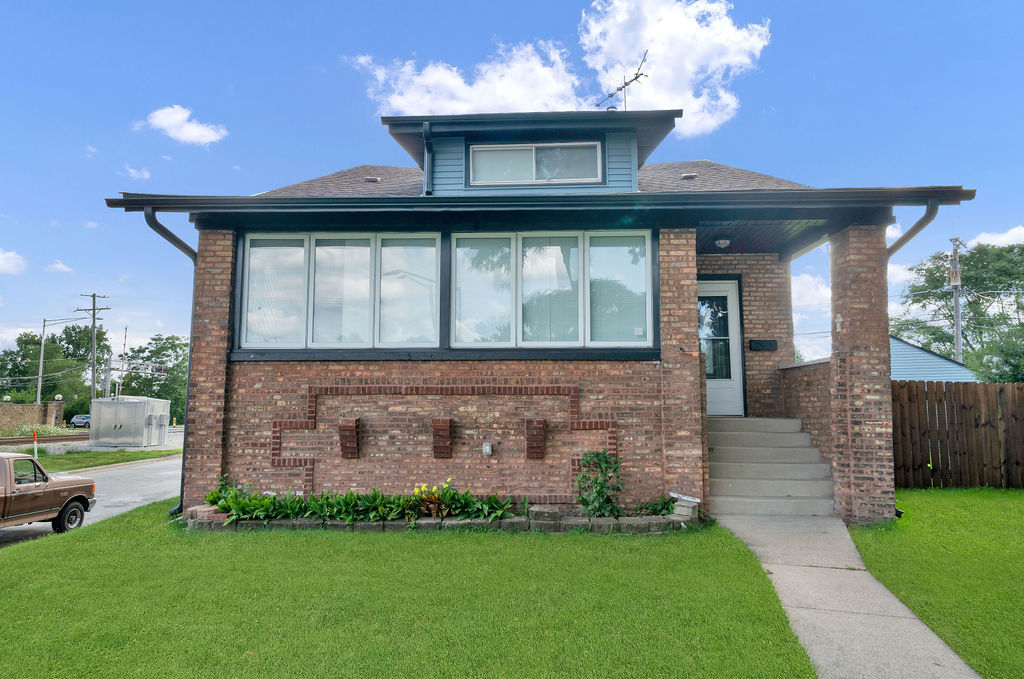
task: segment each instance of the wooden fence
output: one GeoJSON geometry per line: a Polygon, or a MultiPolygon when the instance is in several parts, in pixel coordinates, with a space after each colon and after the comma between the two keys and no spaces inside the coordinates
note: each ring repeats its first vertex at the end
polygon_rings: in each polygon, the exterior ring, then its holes
{"type": "Polygon", "coordinates": [[[989,486],[999,488],[1024,488],[1024,383],[993,383],[892,381],[895,481],[897,487],[909,488],[989,486]]]}

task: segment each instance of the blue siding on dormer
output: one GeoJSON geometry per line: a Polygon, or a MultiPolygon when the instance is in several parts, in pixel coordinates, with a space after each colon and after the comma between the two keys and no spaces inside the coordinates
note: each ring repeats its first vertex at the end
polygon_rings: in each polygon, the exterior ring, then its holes
{"type": "Polygon", "coordinates": [[[637,192],[637,151],[635,133],[608,133],[604,146],[606,182],[599,185],[579,185],[561,184],[546,186],[501,186],[469,187],[466,176],[466,143],[463,137],[434,137],[433,142],[434,154],[433,195],[534,195],[550,193],[569,194],[637,192]]]}

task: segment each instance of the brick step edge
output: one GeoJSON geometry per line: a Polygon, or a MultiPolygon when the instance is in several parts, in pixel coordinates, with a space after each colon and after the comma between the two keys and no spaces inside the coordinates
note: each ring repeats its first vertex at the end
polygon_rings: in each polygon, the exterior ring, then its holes
{"type": "Polygon", "coordinates": [[[335,530],[355,532],[403,532],[407,531],[424,532],[440,530],[500,530],[508,532],[528,532],[561,533],[579,532],[601,534],[638,534],[657,535],[685,529],[696,520],[693,516],[676,514],[659,516],[639,516],[616,518],[591,518],[576,516],[564,516],[556,520],[535,519],[519,516],[488,522],[483,519],[442,519],[423,517],[410,524],[403,520],[395,521],[358,522],[348,524],[342,521],[322,521],[314,519],[277,519],[269,521],[240,521],[224,526],[226,515],[211,505],[201,505],[186,509],[185,520],[189,529],[209,531],[282,530],[335,530]]]}

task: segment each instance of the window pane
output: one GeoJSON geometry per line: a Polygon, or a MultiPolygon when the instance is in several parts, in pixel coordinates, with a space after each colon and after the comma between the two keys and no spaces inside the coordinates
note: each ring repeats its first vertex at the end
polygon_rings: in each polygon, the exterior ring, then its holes
{"type": "Polygon", "coordinates": [[[315,261],[312,341],[316,343],[351,344],[370,344],[371,332],[371,284],[370,273],[371,251],[369,239],[317,239],[315,249],[315,261]]]}
{"type": "Polygon", "coordinates": [[[249,244],[246,320],[246,341],[250,344],[303,344],[305,340],[305,268],[304,241],[300,239],[252,239],[249,244]]]}
{"type": "Polygon", "coordinates": [[[380,300],[379,341],[387,343],[434,344],[438,343],[437,312],[439,301],[436,243],[435,238],[385,238],[381,242],[380,300]]]}
{"type": "Polygon", "coordinates": [[[585,145],[583,146],[540,146],[536,148],[536,180],[598,180],[598,145],[585,145]]]}
{"type": "Polygon", "coordinates": [[[699,324],[698,332],[699,338],[727,338],[729,334],[728,327],[728,302],[726,296],[699,296],[698,301],[699,324]]]}
{"type": "Polygon", "coordinates": [[[579,255],[578,238],[571,237],[523,237],[522,242],[522,327],[523,340],[527,342],[578,342],[580,338],[579,329],[579,255]]]}
{"type": "Polygon", "coordinates": [[[730,343],[729,339],[700,339],[701,351],[705,354],[707,379],[731,379],[730,343]]]}
{"type": "Polygon", "coordinates": [[[533,180],[533,148],[512,148],[510,149],[472,149],[472,182],[524,182],[533,180]]]}
{"type": "Polygon", "coordinates": [[[591,341],[602,342],[640,343],[648,341],[647,314],[647,299],[646,238],[641,235],[624,236],[597,236],[590,238],[589,260],[590,274],[590,305],[591,341]]]}
{"type": "Polygon", "coordinates": [[[512,302],[512,276],[511,267],[512,247],[510,238],[467,238],[461,237],[456,240],[456,266],[454,286],[455,342],[463,343],[511,342],[512,302]]]}

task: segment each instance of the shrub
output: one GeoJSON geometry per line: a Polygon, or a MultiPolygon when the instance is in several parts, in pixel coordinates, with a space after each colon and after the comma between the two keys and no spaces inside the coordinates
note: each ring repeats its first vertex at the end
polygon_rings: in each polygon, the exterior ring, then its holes
{"type": "Polygon", "coordinates": [[[619,504],[619,494],[622,490],[620,474],[621,459],[609,455],[606,450],[588,452],[580,460],[580,471],[575,484],[580,493],[578,499],[588,517],[617,517],[623,515],[623,509],[619,504]]]}
{"type": "Polygon", "coordinates": [[[675,499],[663,495],[654,500],[640,503],[636,506],[635,511],[636,515],[651,515],[655,516],[672,514],[675,506],[675,499]]]}

